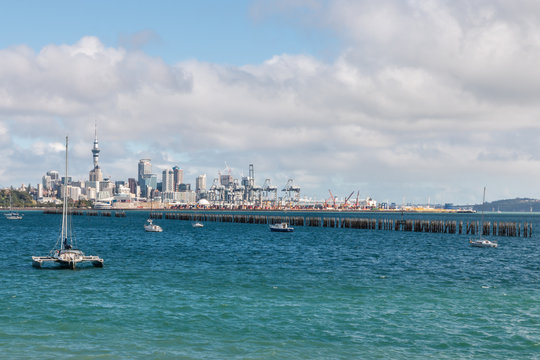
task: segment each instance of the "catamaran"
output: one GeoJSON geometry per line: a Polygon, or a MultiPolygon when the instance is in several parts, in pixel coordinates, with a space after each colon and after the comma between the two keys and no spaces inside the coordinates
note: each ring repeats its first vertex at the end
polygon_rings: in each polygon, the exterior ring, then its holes
{"type": "Polygon", "coordinates": [[[77,249],[75,240],[72,232],[71,217],[67,192],[68,166],[68,138],[66,135],[66,154],[65,165],[66,171],[63,186],[63,199],[62,224],[61,233],[54,248],[50,251],[48,256],[32,256],[33,264],[34,267],[41,268],[43,264],[53,263],[65,268],[74,269],[80,264],[89,263],[96,267],[103,267],[104,260],[97,256],[90,256],[86,255],[79,249],[77,249]]]}
{"type": "Polygon", "coordinates": [[[497,242],[482,238],[483,226],[484,204],[485,206],[485,194],[486,188],[484,187],[483,197],[482,210],[480,225],[480,229],[478,231],[479,234],[479,238],[475,240],[470,239],[470,241],[469,242],[471,246],[476,247],[480,247],[484,248],[488,247],[497,248],[498,246],[497,242]]]}

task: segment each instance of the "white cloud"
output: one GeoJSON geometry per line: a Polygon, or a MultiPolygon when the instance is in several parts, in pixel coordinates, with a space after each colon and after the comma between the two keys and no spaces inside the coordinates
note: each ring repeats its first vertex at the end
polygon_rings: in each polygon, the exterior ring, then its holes
{"type": "MultiPolygon", "coordinates": [[[[537,148],[540,80],[536,67],[540,60],[540,21],[529,12],[539,10],[533,2],[522,8],[507,2],[425,1],[337,1],[325,3],[313,1],[292,4],[297,15],[303,7],[309,9],[309,19],[300,19],[301,26],[327,26],[335,31],[346,45],[341,54],[330,64],[304,54],[277,54],[265,62],[237,67],[200,62],[193,60],[171,65],[138,51],[106,47],[95,37],[86,37],[74,44],[49,45],[37,53],[24,46],[0,49],[0,148],[11,153],[4,176],[13,183],[38,182],[45,170],[61,168],[60,140],[68,133],[73,140],[74,173],[85,178],[90,167],[94,120],[98,122],[102,169],[114,178],[135,177],[138,158],[151,157],[157,168],[178,163],[189,174],[207,173],[209,184],[225,161],[235,168],[236,176],[254,162],[259,183],[270,177],[274,184],[283,184],[292,176],[307,195],[325,198],[328,188],[347,194],[354,189],[384,200],[424,201],[429,196],[433,201],[477,202],[479,190],[486,182],[494,194],[509,195],[540,197],[534,181],[540,174],[540,152],[537,148]],[[16,136],[36,139],[30,149],[11,141],[16,136]]],[[[262,1],[255,10],[261,22],[270,4],[262,1]]],[[[284,3],[270,12],[272,16],[291,9],[284,3]]]]}

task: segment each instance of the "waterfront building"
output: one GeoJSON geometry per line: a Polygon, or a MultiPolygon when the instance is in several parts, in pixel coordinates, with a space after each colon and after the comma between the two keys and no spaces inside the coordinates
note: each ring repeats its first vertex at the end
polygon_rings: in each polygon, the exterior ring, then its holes
{"type": "Polygon", "coordinates": [[[196,202],[196,195],[194,191],[189,190],[185,191],[176,192],[162,193],[162,199],[163,203],[167,203],[171,205],[180,204],[192,204],[196,202]]]}

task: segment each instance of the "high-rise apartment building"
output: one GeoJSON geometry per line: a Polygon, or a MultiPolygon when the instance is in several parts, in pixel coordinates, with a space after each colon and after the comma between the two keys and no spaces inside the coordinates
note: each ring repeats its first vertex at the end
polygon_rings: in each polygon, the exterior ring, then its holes
{"type": "Polygon", "coordinates": [[[199,175],[196,179],[196,192],[206,191],[206,174],[202,174],[204,175],[199,175]]]}
{"type": "Polygon", "coordinates": [[[162,192],[165,193],[170,192],[174,192],[176,191],[175,186],[175,181],[174,174],[173,170],[169,169],[162,171],[162,192]]]}

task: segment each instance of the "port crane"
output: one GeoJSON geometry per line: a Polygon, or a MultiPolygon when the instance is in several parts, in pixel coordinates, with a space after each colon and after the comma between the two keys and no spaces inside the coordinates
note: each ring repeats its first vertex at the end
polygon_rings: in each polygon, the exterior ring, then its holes
{"type": "Polygon", "coordinates": [[[330,198],[332,199],[333,203],[333,208],[336,208],[336,199],[332,193],[330,189],[329,188],[330,198]]]}
{"type": "Polygon", "coordinates": [[[268,178],[266,178],[262,190],[264,194],[266,202],[267,201],[272,201],[274,206],[276,204],[277,200],[277,186],[271,185],[271,180],[268,178]],[[272,200],[270,197],[270,193],[274,193],[272,200]]]}
{"type": "Polygon", "coordinates": [[[300,191],[300,187],[297,186],[293,184],[294,180],[293,179],[289,179],[287,183],[283,189],[282,190],[282,191],[287,193],[287,196],[289,200],[293,200],[292,199],[291,193],[295,193],[294,197],[296,201],[298,199],[300,191]]]}
{"type": "Polygon", "coordinates": [[[343,207],[347,207],[347,204],[349,200],[352,196],[354,194],[354,190],[353,192],[351,192],[349,196],[345,198],[345,200],[343,206],[343,207]]]}

